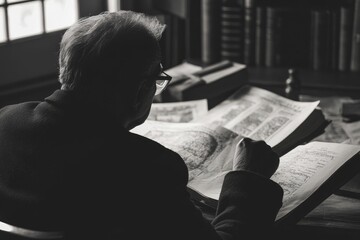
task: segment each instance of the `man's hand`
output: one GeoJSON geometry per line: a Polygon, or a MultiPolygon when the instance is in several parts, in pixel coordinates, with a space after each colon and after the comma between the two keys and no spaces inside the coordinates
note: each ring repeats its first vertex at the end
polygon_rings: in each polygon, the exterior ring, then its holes
{"type": "Polygon", "coordinates": [[[273,175],[278,167],[279,163],[279,158],[276,153],[272,150],[270,146],[263,141],[255,141],[248,138],[244,138],[237,144],[236,148],[233,161],[233,170],[241,170],[250,171],[263,176],[269,178],[273,175]]]}

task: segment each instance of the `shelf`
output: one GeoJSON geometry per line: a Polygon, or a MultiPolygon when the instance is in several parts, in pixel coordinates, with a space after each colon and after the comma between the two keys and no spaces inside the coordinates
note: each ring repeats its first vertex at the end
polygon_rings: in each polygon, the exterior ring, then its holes
{"type": "MultiPolygon", "coordinates": [[[[360,98],[360,72],[346,72],[324,71],[315,71],[307,69],[297,69],[297,77],[300,79],[302,92],[309,93],[317,93],[320,95],[325,94],[348,95],[354,97],[360,98]]],[[[254,85],[262,87],[277,89],[285,87],[285,82],[288,77],[288,70],[285,68],[277,68],[255,67],[249,67],[248,72],[249,82],[254,85]]]]}

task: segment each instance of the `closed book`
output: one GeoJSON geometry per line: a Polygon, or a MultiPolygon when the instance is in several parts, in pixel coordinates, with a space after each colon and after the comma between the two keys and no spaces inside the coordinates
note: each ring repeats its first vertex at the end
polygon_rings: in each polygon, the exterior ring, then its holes
{"type": "Polygon", "coordinates": [[[247,83],[247,69],[245,65],[234,62],[224,61],[206,67],[201,71],[205,71],[208,69],[225,64],[223,68],[217,71],[212,72],[212,71],[207,74],[199,76],[194,72],[186,81],[168,86],[166,93],[168,101],[183,101],[203,99],[207,99],[209,107],[213,107],[228,96],[233,92],[247,83]]]}
{"type": "Polygon", "coordinates": [[[220,22],[221,14],[221,0],[201,0],[201,27],[202,59],[202,63],[206,66],[220,61],[221,59],[220,53],[221,29],[221,20],[220,22]]]}
{"type": "Polygon", "coordinates": [[[339,40],[339,51],[338,70],[343,71],[348,71],[350,68],[351,46],[352,40],[351,42],[353,19],[353,12],[351,8],[349,7],[342,6],[341,8],[340,6],[340,19],[339,40]]]}
{"type": "Polygon", "coordinates": [[[224,0],[221,7],[221,49],[220,54],[222,60],[227,60],[237,62],[243,62],[243,44],[244,32],[243,30],[244,26],[244,22],[243,5],[242,1],[232,0],[224,0]]]}
{"type": "Polygon", "coordinates": [[[350,69],[352,71],[360,71],[360,0],[355,0],[354,14],[353,23],[352,42],[351,56],[350,69]]]}

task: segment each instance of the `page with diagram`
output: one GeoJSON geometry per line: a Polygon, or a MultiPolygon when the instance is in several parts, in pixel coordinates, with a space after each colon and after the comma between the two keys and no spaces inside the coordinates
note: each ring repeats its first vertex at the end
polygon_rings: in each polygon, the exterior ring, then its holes
{"type": "Polygon", "coordinates": [[[278,144],[288,136],[304,122],[315,109],[318,105],[320,101],[306,102],[301,102],[288,99],[264,89],[251,86],[245,86],[236,92],[227,99],[212,109],[206,114],[192,121],[196,123],[205,123],[214,126],[221,126],[231,130],[243,136],[251,138],[255,140],[263,140],[272,147],[278,144]]]}

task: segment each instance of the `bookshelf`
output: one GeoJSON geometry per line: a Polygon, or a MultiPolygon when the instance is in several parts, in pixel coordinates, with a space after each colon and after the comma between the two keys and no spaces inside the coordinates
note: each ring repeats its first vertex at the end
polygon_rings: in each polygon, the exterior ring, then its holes
{"type": "Polygon", "coordinates": [[[339,94],[349,94],[356,97],[360,96],[360,6],[360,0],[231,0],[166,0],[168,6],[172,2],[182,2],[181,16],[185,19],[185,60],[197,64],[206,65],[210,64],[209,59],[203,59],[202,56],[217,56],[210,61],[214,62],[227,59],[247,64],[249,71],[249,81],[255,85],[281,89],[283,83],[287,77],[288,67],[297,69],[304,91],[308,92],[313,91],[317,93],[325,92],[339,94]],[[202,16],[205,12],[203,4],[212,4],[220,9],[220,14],[213,14],[208,17],[208,25],[202,16]],[[217,34],[221,33],[221,39],[211,43],[212,47],[207,50],[203,46],[210,39],[215,41],[218,37],[209,35],[209,31],[205,31],[207,38],[202,37],[204,24],[206,28],[221,28],[211,31],[217,34]],[[201,51],[220,51],[220,53],[209,53],[205,54],[201,51]],[[214,24],[217,20],[221,24],[214,24]]]}

